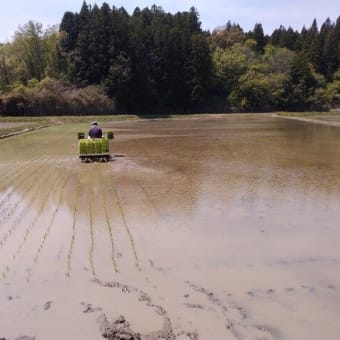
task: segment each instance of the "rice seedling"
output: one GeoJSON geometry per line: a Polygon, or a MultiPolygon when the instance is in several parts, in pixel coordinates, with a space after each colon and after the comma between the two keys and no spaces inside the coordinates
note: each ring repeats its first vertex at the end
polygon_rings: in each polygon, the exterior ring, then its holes
{"type": "Polygon", "coordinates": [[[88,202],[89,217],[90,229],[90,241],[89,256],[89,260],[91,268],[92,274],[93,276],[97,276],[96,275],[93,262],[94,246],[94,233],[93,220],[92,201],[92,190],[91,192],[92,184],[92,178],[90,175],[89,185],[88,202]]]}
{"type": "Polygon", "coordinates": [[[29,223],[25,230],[24,235],[21,241],[18,246],[13,252],[12,258],[12,262],[15,262],[16,259],[21,252],[25,244],[28,239],[31,232],[36,225],[41,215],[44,210],[49,198],[50,194],[54,191],[55,187],[59,187],[58,183],[62,181],[57,180],[54,184],[50,185],[46,194],[42,200],[42,203],[37,212],[37,213],[29,223]]]}
{"type": "Polygon", "coordinates": [[[85,133],[83,132],[79,132],[77,133],[78,137],[78,140],[86,138],[85,137],[85,133]]]}
{"type": "Polygon", "coordinates": [[[18,178],[20,178],[25,174],[27,170],[26,169],[31,167],[33,160],[33,162],[37,160],[43,156],[39,156],[41,155],[33,157],[29,162],[19,161],[21,162],[13,162],[9,163],[6,167],[7,168],[5,174],[1,176],[1,181],[0,192],[4,191],[9,187],[16,183],[17,183],[18,178]]]}
{"type": "Polygon", "coordinates": [[[95,141],[93,140],[87,140],[87,144],[86,142],[87,148],[87,155],[92,154],[96,153],[95,152],[95,141]]]}
{"type": "MultiPolygon", "coordinates": [[[[61,187],[60,190],[59,198],[55,210],[54,210],[47,228],[46,229],[43,237],[34,258],[34,263],[35,265],[38,261],[42,250],[54,224],[55,219],[60,207],[63,200],[64,190],[68,181],[71,176],[72,170],[71,172],[67,174],[61,187]]],[[[27,282],[29,282],[31,278],[32,274],[32,268],[28,273],[27,282]]]]}
{"type": "MultiPolygon", "coordinates": [[[[26,183],[30,183],[30,179],[36,174],[38,168],[34,167],[30,167],[30,171],[26,170],[27,166],[24,166],[23,171],[13,170],[15,171],[13,175],[7,183],[7,186],[10,186],[11,188],[3,197],[0,202],[0,206],[1,210],[0,209],[1,223],[2,226],[12,215],[16,208],[9,204],[11,198],[15,192],[15,187],[20,187],[26,183]]],[[[29,185],[26,184],[25,192],[29,189],[29,185]]]]}
{"type": "Polygon", "coordinates": [[[134,255],[136,268],[140,271],[141,269],[139,262],[139,261],[135,244],[133,237],[127,222],[123,207],[121,203],[121,200],[118,193],[117,189],[116,189],[113,177],[111,177],[112,188],[115,196],[116,198],[118,209],[119,209],[124,226],[131,244],[132,251],[134,255]]]}
{"type": "Polygon", "coordinates": [[[109,152],[109,140],[105,138],[100,138],[102,139],[80,139],[78,142],[78,147],[79,155],[96,155],[109,152]]]}
{"type": "Polygon", "coordinates": [[[94,153],[97,154],[101,154],[102,152],[102,141],[101,139],[97,139],[93,141],[94,145],[94,153]]]}
{"type": "Polygon", "coordinates": [[[108,131],[107,134],[107,139],[111,140],[114,139],[114,132],[112,131],[108,131]]]}
{"type": "Polygon", "coordinates": [[[87,155],[88,153],[88,149],[87,144],[88,146],[88,140],[82,139],[81,140],[80,139],[78,143],[79,153],[81,155],[87,155]]]}
{"type": "Polygon", "coordinates": [[[72,235],[69,250],[67,257],[67,270],[65,274],[68,277],[70,277],[71,269],[71,260],[75,239],[76,230],[77,218],[77,209],[81,184],[81,174],[82,176],[81,172],[78,177],[78,181],[77,186],[75,200],[73,212],[72,232],[72,235]]]}
{"type": "Polygon", "coordinates": [[[102,195],[103,204],[105,217],[109,235],[111,244],[111,258],[114,268],[115,272],[118,272],[118,269],[117,264],[115,258],[115,250],[113,237],[112,228],[108,212],[106,198],[105,189],[104,191],[103,176],[102,172],[101,170],[99,175],[100,179],[100,184],[102,195]]]}
{"type": "Polygon", "coordinates": [[[102,148],[102,152],[105,153],[109,153],[109,139],[104,138],[102,139],[101,140],[102,148]]]}
{"type": "MultiPolygon", "coordinates": [[[[46,181],[46,180],[50,175],[51,174],[46,172],[44,176],[40,177],[40,180],[35,183],[34,188],[35,189],[31,190],[32,194],[28,202],[23,206],[22,210],[18,213],[17,214],[12,222],[10,227],[5,232],[1,238],[0,241],[0,248],[4,246],[6,243],[8,239],[16,229],[20,223],[24,218],[31,208],[33,204],[37,198],[39,191],[40,185],[46,181]]],[[[17,207],[17,206],[22,202],[18,200],[13,206],[11,210],[15,211],[17,207]]],[[[28,191],[31,187],[32,186],[28,186],[28,188],[24,191],[28,191]]],[[[22,198],[25,195],[23,194],[22,198]]]]}

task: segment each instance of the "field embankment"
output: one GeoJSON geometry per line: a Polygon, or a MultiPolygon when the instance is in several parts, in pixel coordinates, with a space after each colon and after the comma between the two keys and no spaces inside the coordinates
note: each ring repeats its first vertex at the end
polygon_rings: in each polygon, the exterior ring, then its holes
{"type": "Polygon", "coordinates": [[[281,117],[303,121],[318,124],[332,126],[340,126],[340,111],[334,111],[330,112],[283,112],[275,113],[274,116],[281,117]]]}

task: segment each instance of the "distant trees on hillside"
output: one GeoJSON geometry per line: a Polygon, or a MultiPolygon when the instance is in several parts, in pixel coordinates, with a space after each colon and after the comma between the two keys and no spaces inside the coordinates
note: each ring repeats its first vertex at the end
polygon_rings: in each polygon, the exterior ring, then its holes
{"type": "MultiPolygon", "coordinates": [[[[12,42],[0,45],[0,112],[7,113],[10,101],[11,112],[45,113],[40,101],[44,93],[51,95],[47,87],[52,85],[61,89],[83,89],[97,98],[91,105],[91,110],[100,111],[99,105],[103,105],[102,96],[107,97],[105,107],[109,112],[120,111],[133,111],[156,112],[170,110],[174,111],[233,110],[310,109],[320,107],[338,106],[340,102],[340,16],[334,24],[328,18],[319,29],[315,19],[309,28],[304,27],[300,32],[281,26],[269,36],[265,35],[261,23],[257,23],[250,32],[246,32],[237,24],[229,22],[209,33],[202,30],[198,12],[193,7],[189,11],[171,14],[156,6],[142,9],[137,7],[130,16],[124,8],[111,7],[107,4],[90,6],[84,1],[79,13],[65,12],[58,31],[55,27],[44,30],[41,24],[31,21],[18,29],[12,42]],[[40,99],[34,99],[39,93],[40,99]],[[98,99],[98,109],[95,103],[98,99]]],[[[56,113],[78,112],[83,106],[73,110],[70,99],[64,91],[54,109],[56,113]]]]}

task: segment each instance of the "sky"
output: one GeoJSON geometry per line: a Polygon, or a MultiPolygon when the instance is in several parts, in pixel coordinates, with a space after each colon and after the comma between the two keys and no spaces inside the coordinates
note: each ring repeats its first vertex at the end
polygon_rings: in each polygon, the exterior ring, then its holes
{"type": "MultiPolygon", "coordinates": [[[[265,34],[271,34],[273,30],[283,25],[287,28],[291,26],[294,30],[300,31],[303,26],[310,27],[315,17],[319,28],[329,16],[333,23],[340,15],[340,5],[338,0],[170,0],[106,0],[108,4],[118,8],[122,6],[131,14],[137,6],[141,8],[150,7],[154,4],[163,8],[165,12],[175,13],[179,11],[187,11],[193,6],[198,10],[203,29],[211,31],[218,26],[222,26],[229,21],[239,24],[246,32],[253,29],[256,23],[261,23],[265,34]]],[[[0,42],[6,42],[11,40],[15,31],[30,20],[42,23],[45,28],[60,23],[65,11],[79,12],[82,4],[83,0],[5,0],[0,13],[0,42]]],[[[92,5],[96,3],[100,6],[105,1],[98,1],[87,0],[87,3],[92,5]]]]}

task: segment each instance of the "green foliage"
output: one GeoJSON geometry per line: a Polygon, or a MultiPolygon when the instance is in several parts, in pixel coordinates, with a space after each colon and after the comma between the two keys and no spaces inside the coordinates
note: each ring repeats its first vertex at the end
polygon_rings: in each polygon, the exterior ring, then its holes
{"type": "Polygon", "coordinates": [[[107,139],[110,140],[114,139],[114,132],[112,131],[108,131],[107,134],[107,139]]]}
{"type": "Polygon", "coordinates": [[[101,88],[97,86],[91,86],[83,88],[76,88],[68,83],[60,80],[46,78],[39,82],[32,80],[30,86],[24,86],[19,83],[13,84],[12,91],[1,96],[0,105],[0,114],[15,115],[44,115],[67,114],[106,114],[114,112],[114,104],[103,92],[101,88]]]}
{"type": "Polygon", "coordinates": [[[288,103],[289,107],[298,107],[305,106],[312,103],[312,99],[314,95],[315,90],[317,86],[317,80],[314,75],[314,71],[312,65],[309,61],[309,57],[303,53],[299,53],[292,59],[289,71],[288,77],[288,103]]]}
{"type": "Polygon", "coordinates": [[[327,106],[338,105],[337,71],[340,66],[340,18],[334,23],[327,19],[319,29],[315,19],[309,28],[303,28],[300,32],[281,26],[270,35],[265,37],[261,23],[256,23],[252,31],[245,33],[239,25],[229,22],[210,33],[202,30],[198,12],[193,8],[186,12],[168,13],[156,5],[142,9],[137,7],[130,16],[124,8],[111,7],[106,3],[91,6],[84,1],[78,13],[66,12],[61,20],[59,33],[55,26],[45,30],[40,23],[31,21],[18,28],[11,43],[0,44],[0,114],[58,114],[111,113],[115,110],[145,112],[149,113],[166,111],[197,111],[206,108],[228,110],[231,106],[246,110],[286,109],[309,108],[316,105],[327,106]]]}
{"type": "Polygon", "coordinates": [[[246,72],[247,68],[247,57],[243,51],[241,44],[236,44],[228,49],[216,48],[213,54],[212,58],[216,76],[217,84],[219,88],[225,96],[229,95],[237,83],[240,76],[246,72]]]}
{"type": "Polygon", "coordinates": [[[87,145],[88,144],[87,140],[82,139],[80,140],[79,140],[78,144],[79,150],[79,154],[82,155],[86,155],[88,154],[88,150],[87,145]]]}
{"type": "Polygon", "coordinates": [[[91,8],[84,2],[79,14],[65,13],[61,25],[62,35],[61,52],[68,64],[67,73],[70,80],[79,84],[104,84],[108,95],[114,99],[119,107],[124,108],[143,111],[152,108],[159,109],[163,107],[191,107],[201,104],[208,96],[212,75],[211,60],[208,42],[201,29],[198,14],[194,8],[187,12],[179,12],[174,15],[164,12],[161,7],[154,6],[140,10],[138,7],[130,17],[123,9],[111,8],[104,3],[101,8],[95,5],[91,8]]]}
{"type": "Polygon", "coordinates": [[[237,24],[233,23],[232,25],[230,21],[224,26],[215,29],[209,37],[209,43],[210,47],[213,51],[217,48],[225,49],[234,45],[234,44],[243,42],[245,39],[245,35],[241,27],[237,24]]]}
{"type": "Polygon", "coordinates": [[[101,152],[106,153],[110,152],[109,151],[109,139],[111,138],[107,137],[109,138],[103,138],[101,141],[101,152]]]}
{"type": "Polygon", "coordinates": [[[259,110],[270,110],[276,107],[281,107],[285,105],[284,101],[284,97],[286,78],[284,74],[268,74],[260,73],[255,70],[249,70],[248,72],[240,77],[237,84],[229,97],[230,104],[241,109],[258,111],[259,110]]]}

